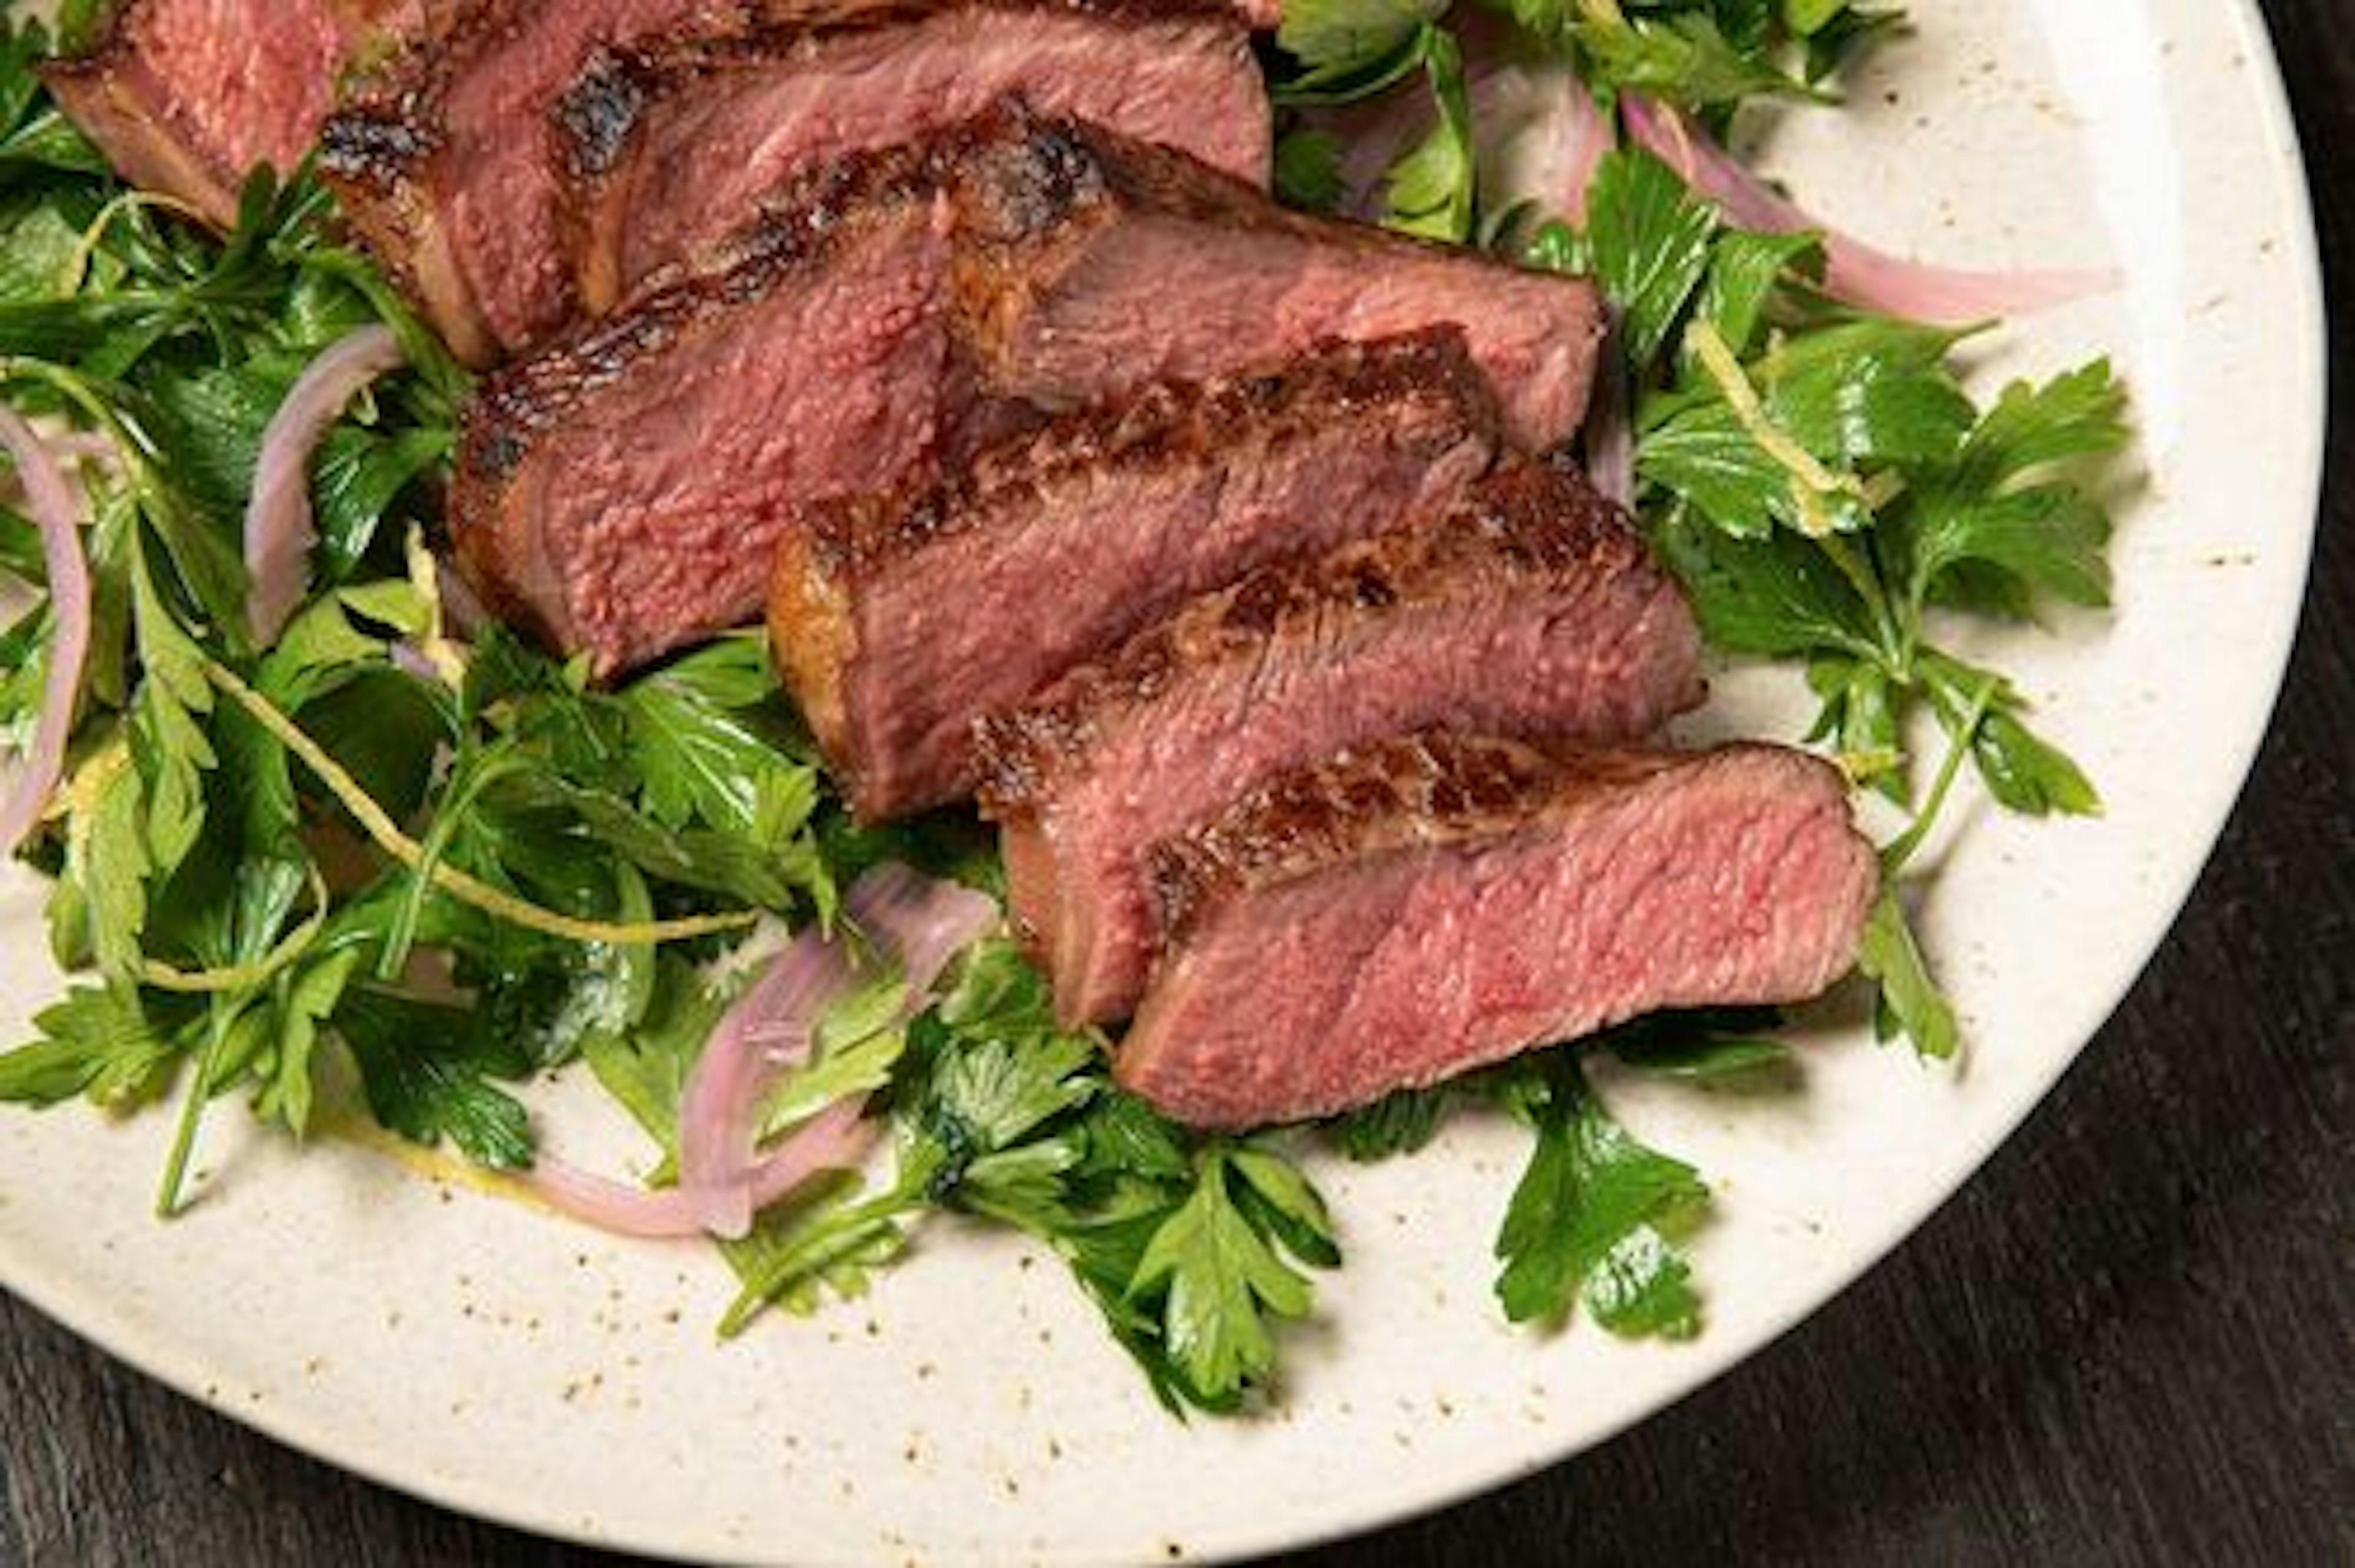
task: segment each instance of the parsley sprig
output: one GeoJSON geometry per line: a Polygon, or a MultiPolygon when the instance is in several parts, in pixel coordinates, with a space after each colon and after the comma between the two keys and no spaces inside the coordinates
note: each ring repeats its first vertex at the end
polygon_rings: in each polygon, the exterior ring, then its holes
{"type": "MultiPolygon", "coordinates": [[[[1956,358],[1971,335],[1835,308],[1820,295],[1821,250],[1811,237],[1753,234],[1729,227],[1657,159],[1639,150],[1608,154],[1593,182],[1584,233],[1550,225],[1532,247],[1538,261],[1592,269],[1623,310],[1623,336],[1636,386],[1637,508],[1688,589],[1710,644],[1730,654],[1802,661],[1821,710],[1809,739],[1833,745],[1852,777],[1904,808],[1918,797],[1909,737],[1925,711],[2002,806],[2031,816],[2097,812],[2099,794],[2076,763],[2029,727],[2027,700],[2014,681],[1954,654],[1941,640],[1942,615],[2030,623],[2051,603],[2098,608],[2110,601],[2104,467],[2127,443],[2125,392],[2103,360],[2037,383],[2012,384],[1983,412],[1962,386],[1956,358]]],[[[1910,935],[1895,875],[1924,837],[1947,791],[1939,788],[1891,865],[1891,883],[1875,914],[1863,967],[1881,985],[1883,1033],[1904,1032],[1925,1055],[1953,1055],[1959,1033],[1910,935]]]]}
{"type": "Polygon", "coordinates": [[[1341,177],[1343,139],[1318,112],[1418,92],[1426,99],[1431,124],[1382,174],[1380,214],[1401,231],[1461,244],[1492,233],[1508,215],[1482,208],[1492,194],[1481,192],[1465,38],[1477,37],[1490,57],[1542,59],[1572,70],[1599,92],[1641,91],[1694,112],[1718,127],[1743,102],[1761,96],[1829,102],[1836,74],[1865,46],[1901,25],[1902,11],[1833,0],[1483,0],[1459,6],[1451,0],[1288,0],[1279,33],[1273,99],[1285,112],[1277,148],[1278,189],[1297,205],[1327,211],[1347,207],[1357,197],[1341,177]]]}

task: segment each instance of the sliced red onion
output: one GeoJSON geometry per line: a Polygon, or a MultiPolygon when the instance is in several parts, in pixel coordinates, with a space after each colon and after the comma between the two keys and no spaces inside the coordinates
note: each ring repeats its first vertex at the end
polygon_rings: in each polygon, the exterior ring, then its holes
{"type": "Polygon", "coordinates": [[[1624,507],[1632,507],[1634,502],[1636,453],[1626,347],[1622,311],[1614,304],[1606,311],[1606,331],[1598,356],[1594,389],[1582,436],[1588,478],[1596,492],[1624,507]]]}
{"type": "Polygon", "coordinates": [[[527,1189],[553,1209],[614,1234],[642,1239],[683,1239],[700,1235],[703,1231],[685,1196],[677,1189],[655,1191],[614,1181],[585,1171],[542,1151],[523,1181],[527,1189]]]}
{"type": "Polygon", "coordinates": [[[726,1238],[747,1234],[754,1210],[748,1179],[758,1147],[758,1101],[777,1072],[807,1053],[814,1030],[826,1003],[847,988],[852,976],[847,949],[811,931],[791,944],[722,1017],[692,1071],[682,1094],[679,1120],[679,1185],[700,1226],[726,1238]]]}
{"type": "Polygon", "coordinates": [[[91,635],[91,588],[73,493],[49,448],[19,415],[0,406],[0,443],[10,453],[42,542],[53,624],[40,710],[21,773],[0,806],[0,855],[13,854],[34,827],[62,777],[91,635]]]}
{"type": "Polygon", "coordinates": [[[1468,88],[1481,139],[1479,175],[1486,205],[1498,212],[1528,202],[1542,215],[1583,223],[1587,193],[1604,154],[1616,144],[1616,132],[1582,81],[1573,72],[1561,67],[1508,64],[1476,77],[1468,88]]]}
{"type": "Polygon", "coordinates": [[[866,1157],[882,1135],[882,1123],[864,1117],[864,1096],[835,1104],[788,1134],[755,1165],[751,1177],[751,1204],[755,1212],[781,1200],[806,1180],[823,1171],[853,1168],[866,1157]]]}
{"type": "Polygon", "coordinates": [[[902,1019],[913,1019],[949,963],[995,922],[999,912],[989,898],[954,883],[929,879],[900,864],[885,862],[860,879],[845,901],[854,924],[900,965],[906,990],[902,1019]]]}
{"type": "Polygon", "coordinates": [[[353,332],[320,354],[303,373],[266,427],[244,526],[244,556],[252,583],[247,614],[254,640],[265,645],[274,640],[304,596],[310,551],[315,542],[308,470],[313,453],[352,399],[374,380],[405,363],[405,354],[391,329],[379,324],[353,332]]]}
{"type": "Polygon", "coordinates": [[[442,679],[442,672],[412,640],[400,639],[389,645],[389,656],[392,664],[401,671],[421,681],[439,685],[442,679]]]}
{"type": "Polygon", "coordinates": [[[1770,187],[1670,107],[1629,92],[1621,99],[1631,137],[1678,171],[1692,189],[1716,202],[1732,223],[1747,229],[1777,233],[1817,231],[1825,235],[1827,293],[1836,299],[1872,311],[1930,323],[1965,325],[2009,315],[2034,312],[2113,290],[2121,281],[2114,270],[2028,270],[1996,272],[1936,266],[1892,255],[1825,225],[1770,187]]]}
{"type": "MultiPolygon", "coordinates": [[[[760,1206],[759,1118],[761,1099],[781,1073],[807,1061],[823,1011],[856,980],[854,949],[812,930],[790,944],[722,1018],[690,1075],[682,1097],[679,1138],[680,1189],[704,1228],[722,1237],[742,1237],[760,1206]]],[[[996,918],[995,905],[979,894],[889,864],[873,869],[850,890],[844,903],[850,923],[900,965],[906,987],[905,1017],[918,1010],[947,962],[996,918]]]]}
{"type": "MultiPolygon", "coordinates": [[[[614,1181],[542,1153],[523,1184],[549,1207],[612,1233],[642,1239],[687,1239],[707,1233],[695,1204],[681,1189],[656,1191],[614,1181]]],[[[751,1180],[755,1210],[773,1204],[816,1174],[828,1170],[854,1168],[872,1149],[882,1132],[880,1124],[863,1119],[859,1104],[847,1103],[833,1106],[785,1137],[756,1168],[751,1180]]]]}
{"type": "Polygon", "coordinates": [[[479,637],[496,620],[464,578],[445,561],[439,564],[437,570],[438,591],[442,609],[446,633],[461,640],[471,641],[479,637]]]}

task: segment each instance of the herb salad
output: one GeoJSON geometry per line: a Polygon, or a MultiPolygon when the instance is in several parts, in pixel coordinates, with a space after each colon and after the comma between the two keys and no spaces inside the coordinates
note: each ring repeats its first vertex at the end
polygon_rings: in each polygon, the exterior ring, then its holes
{"type": "MultiPolygon", "coordinates": [[[[991,840],[967,815],[874,831],[849,819],[755,638],[728,637],[613,689],[462,613],[433,559],[439,493],[468,381],[337,229],[331,201],[310,177],[250,186],[236,232],[218,240],[116,181],[38,86],[42,30],[14,24],[0,45],[0,400],[31,419],[81,483],[90,637],[62,777],[23,853],[53,880],[48,933],[59,964],[82,976],[0,1065],[0,1100],[160,1108],[161,1211],[175,1211],[207,1109],[232,1098],[292,1138],[324,1137],[354,1118],[497,1171],[546,1174],[525,1086],[548,1071],[587,1072],[646,1129],[657,1188],[677,1180],[682,1100],[728,1013],[786,929],[825,944],[877,867],[896,863],[986,891],[1003,880],[991,840]],[[357,398],[310,464],[310,592],[273,637],[254,636],[238,534],[272,417],[319,357],[362,330],[389,330],[408,366],[357,398]]],[[[1894,12],[1830,1],[1293,0],[1269,61],[1285,198],[1598,277],[1617,307],[1619,384],[1590,434],[1594,471],[1619,478],[1721,653],[1790,663],[1822,701],[1816,733],[1859,783],[1913,816],[1884,858],[1902,869],[1966,767],[2005,807],[2038,815],[2096,810],[2093,784],[2031,726],[2015,687],[1944,649],[1947,615],[2029,620],[2043,601],[2105,603],[2108,527],[2090,469],[2125,446],[2124,393],[2100,363],[1976,406],[1958,378],[1977,320],[1935,325],[1887,314],[1892,299],[1938,321],[2002,293],[1861,269],[1854,242],[1785,222],[1769,194],[1732,187],[1713,141],[1753,96],[1829,101],[1843,60],[1900,26],[1894,12]],[[1571,182],[1524,192],[1495,173],[1504,73],[1572,71],[1571,182]],[[1945,743],[1917,761],[1907,738],[1928,730],[1945,743]]],[[[1496,1232],[1496,1294],[1512,1320],[1560,1326],[1580,1307],[1613,1333],[1682,1337],[1699,1330],[1701,1296],[1677,1243],[1708,1210],[1701,1173],[1628,1136],[1586,1084],[1588,1053],[1686,1078],[1752,1072],[1782,1058],[1771,1014],[1657,1018],[1300,1132],[1239,1140],[1189,1135],[1112,1083],[1104,1039],[1057,1029],[1044,984],[1010,941],[985,934],[929,985],[883,956],[815,1023],[815,1059],[762,1102],[760,1135],[783,1134],[845,1104],[890,1129],[890,1158],[800,1183],[720,1248],[741,1285],[722,1331],[858,1288],[944,1211],[1017,1229],[1056,1254],[1173,1409],[1241,1410],[1276,1387],[1285,1327],[1314,1311],[1315,1275],[1341,1264],[1340,1232],[1302,1163],[1321,1144],[1358,1160],[1412,1153],[1450,1115],[1489,1108],[1527,1126],[1532,1153],[1496,1232]]],[[[0,721],[32,733],[61,624],[36,518],[0,509],[0,564],[31,591],[0,635],[0,721]]],[[[1886,1030],[1940,1058],[1961,1042],[1891,879],[1864,954],[1886,1030]]]]}

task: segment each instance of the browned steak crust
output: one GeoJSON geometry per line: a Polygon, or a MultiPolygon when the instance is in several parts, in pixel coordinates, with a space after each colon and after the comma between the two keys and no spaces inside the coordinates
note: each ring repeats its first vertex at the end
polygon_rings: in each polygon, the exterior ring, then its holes
{"type": "Polygon", "coordinates": [[[1471,251],[1284,208],[1252,187],[1185,155],[1077,122],[1030,117],[1012,133],[986,137],[972,149],[963,187],[957,287],[979,351],[993,375],[1011,395],[1051,398],[1058,383],[1082,376],[1100,379],[1125,363],[1139,385],[1167,374],[1196,375],[1306,347],[1298,336],[1372,337],[1445,322],[1457,324],[1501,400],[1508,436],[1528,450],[1542,450],[1571,434],[1582,421],[1604,324],[1599,301],[1588,281],[1510,266],[1471,251]]]}
{"type": "Polygon", "coordinates": [[[1421,398],[1457,416],[1441,439],[1467,440],[1495,428],[1494,398],[1451,329],[1438,328],[1371,344],[1327,343],[1297,360],[1264,371],[1210,381],[1159,383],[1129,400],[1076,409],[1007,443],[980,453],[968,465],[886,496],[850,497],[813,509],[806,531],[809,553],[817,568],[855,589],[859,580],[936,542],[985,523],[994,508],[1033,505],[1062,480],[1105,467],[1213,463],[1244,428],[1279,447],[1291,436],[1354,417],[1367,407],[1421,398]]]}
{"type": "Polygon", "coordinates": [[[769,618],[780,669],[864,814],[892,815],[971,788],[970,722],[993,708],[1024,699],[1063,671],[1110,648],[1187,593],[1222,584],[1269,560],[1323,548],[1418,511],[1421,488],[1446,475],[1459,484],[1485,467],[1497,447],[1494,402],[1450,331],[1365,345],[1334,344],[1265,373],[1156,386],[1132,400],[1078,410],[893,493],[840,497],[812,506],[781,548],[769,618]],[[1084,595],[1046,636],[1011,664],[979,649],[1034,608],[988,599],[963,621],[972,649],[926,646],[916,662],[943,664],[937,672],[904,673],[872,646],[873,638],[972,585],[961,566],[975,549],[996,558],[1043,549],[1075,579],[1036,586],[1044,596],[1084,595]],[[1361,443],[1368,473],[1397,476],[1400,493],[1313,517],[1290,502],[1232,518],[1199,560],[1187,528],[1171,536],[1164,507],[1195,506],[1198,476],[1237,473],[1294,496],[1334,452],[1361,443]],[[899,736],[900,723],[933,708],[964,715],[951,726],[956,757],[937,754],[944,732],[899,736]],[[1099,517],[1094,509],[1108,486],[1137,496],[1167,494],[1139,517],[1099,517]],[[912,681],[905,702],[887,691],[912,681]]]}
{"type": "Polygon", "coordinates": [[[1172,144],[1264,186],[1272,140],[1265,95],[1241,19],[1220,0],[870,0],[850,3],[747,5],[718,25],[708,17],[594,54],[552,112],[562,185],[559,227],[581,302],[592,312],[612,308],[646,276],[696,256],[786,170],[869,144],[909,137],[1013,95],[1044,111],[1099,120],[1126,134],[1172,144]]]}
{"type": "Polygon", "coordinates": [[[911,145],[843,161],[809,176],[762,221],[740,235],[717,265],[648,293],[627,312],[604,321],[582,325],[541,352],[484,380],[464,414],[449,510],[453,537],[467,578],[492,605],[559,647],[577,646],[575,629],[559,622],[559,595],[549,587],[560,574],[529,520],[518,515],[508,491],[543,434],[561,430],[582,404],[622,378],[660,373],[660,360],[697,326],[810,275],[859,233],[897,221],[937,196],[943,169],[935,149],[911,145]]]}
{"type": "Polygon", "coordinates": [[[1036,12],[1092,16],[1114,23],[1145,24],[1193,18],[1211,22],[1231,21],[1238,13],[1226,0],[774,0],[748,5],[741,27],[683,28],[621,48],[601,50],[559,103],[558,118],[567,175],[587,186],[613,169],[639,129],[646,105],[672,92],[702,91],[730,72],[786,54],[811,55],[847,37],[911,26],[954,6],[1019,14],[1036,12]]]}
{"type": "Polygon", "coordinates": [[[1293,639],[1346,640],[1351,619],[1399,606],[1473,602],[1466,581],[1493,584],[1500,600],[1520,581],[1552,581],[1573,573],[1599,581],[1632,576],[1662,590],[1668,581],[1623,512],[1569,471],[1518,463],[1471,489],[1458,504],[1429,526],[1388,531],[1325,557],[1290,560],[1263,569],[1224,592],[1197,601],[1130,641],[1111,658],[1076,671],[1037,702],[986,719],[979,733],[985,810],[1000,821],[1028,814],[1092,758],[1102,737],[1135,708],[1151,703],[1194,670],[1237,657],[1263,658],[1273,645],[1293,639]]]}
{"type": "Polygon", "coordinates": [[[1218,819],[1149,850],[1150,879],[1165,940],[1182,943],[1204,911],[1223,899],[1284,883],[1391,851],[1444,847],[1525,832],[1548,815],[1572,810],[1587,798],[1636,783],[1690,762],[1674,753],[1576,747],[1545,748],[1518,741],[1432,731],[1354,748],[1328,761],[1295,771],[1240,800],[1218,819]]]}

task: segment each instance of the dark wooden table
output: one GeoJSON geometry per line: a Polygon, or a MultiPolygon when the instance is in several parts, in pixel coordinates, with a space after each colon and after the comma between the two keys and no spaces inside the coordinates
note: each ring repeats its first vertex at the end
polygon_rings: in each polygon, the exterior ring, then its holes
{"type": "MultiPolygon", "coordinates": [[[[1891,1261],[1780,1345],[1662,1417],[1577,1462],[1448,1514],[1296,1559],[1297,1563],[2355,1563],[2355,1206],[2350,1205],[2349,1058],[2355,1038],[2355,332],[2334,332],[2332,485],[2300,651],[2263,763],[2190,910],[2126,1005],[2053,1097],[1987,1172],[1891,1261]]],[[[502,1531],[369,1487],[183,1402],[0,1296],[0,1564],[603,1564],[617,1561],[502,1531]]],[[[2355,301],[2355,55],[2346,0],[2267,0],[2311,156],[2335,301],[2355,301]]]]}

